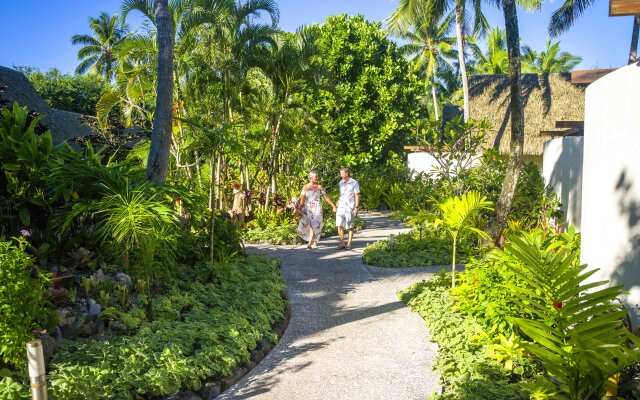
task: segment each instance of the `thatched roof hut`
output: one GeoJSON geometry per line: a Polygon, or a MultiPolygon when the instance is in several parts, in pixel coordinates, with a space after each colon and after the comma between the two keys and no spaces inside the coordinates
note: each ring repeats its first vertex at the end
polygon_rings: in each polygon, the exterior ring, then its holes
{"type": "Polygon", "coordinates": [[[11,106],[15,102],[45,116],[41,122],[44,125],[51,131],[53,138],[55,144],[78,137],[88,136],[94,133],[91,127],[81,121],[93,118],[76,113],[50,108],[25,75],[18,71],[0,66],[0,87],[2,87],[0,98],[0,105],[7,106],[11,106]]]}
{"type": "MultiPolygon", "coordinates": [[[[557,121],[584,121],[584,87],[571,84],[571,74],[522,74],[522,88],[525,111],[525,141],[524,154],[530,156],[541,156],[543,151],[543,143],[547,139],[540,135],[541,131],[549,131],[555,129],[557,121]]],[[[470,97],[470,119],[485,119],[491,123],[492,128],[487,135],[487,147],[497,148],[503,153],[509,153],[511,120],[509,108],[510,98],[509,79],[508,75],[477,75],[469,77],[470,97]]]]}

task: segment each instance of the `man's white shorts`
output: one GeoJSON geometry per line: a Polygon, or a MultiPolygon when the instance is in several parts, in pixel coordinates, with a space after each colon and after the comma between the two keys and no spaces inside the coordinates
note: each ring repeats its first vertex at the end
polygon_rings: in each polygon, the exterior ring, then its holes
{"type": "Polygon", "coordinates": [[[354,229],[354,224],[353,209],[343,207],[339,207],[336,212],[336,226],[340,227],[341,226],[347,229],[354,229]]]}

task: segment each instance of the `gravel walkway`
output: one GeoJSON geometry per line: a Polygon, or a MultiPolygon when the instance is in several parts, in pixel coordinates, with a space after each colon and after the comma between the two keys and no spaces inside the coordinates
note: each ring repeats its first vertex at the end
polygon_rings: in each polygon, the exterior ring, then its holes
{"type": "Polygon", "coordinates": [[[252,246],[249,251],[264,253],[282,260],[282,271],[292,308],[292,318],[281,340],[262,362],[236,384],[221,395],[220,399],[336,399],[426,399],[433,391],[439,391],[438,378],[430,368],[438,347],[429,341],[429,335],[423,320],[397,299],[396,292],[428,276],[440,268],[385,269],[363,265],[361,258],[362,250],[368,244],[405,230],[400,224],[389,220],[382,214],[369,214],[364,217],[367,221],[367,229],[355,234],[352,251],[337,251],[338,237],[324,239],[317,249],[307,250],[304,245],[294,246],[252,246]]]}

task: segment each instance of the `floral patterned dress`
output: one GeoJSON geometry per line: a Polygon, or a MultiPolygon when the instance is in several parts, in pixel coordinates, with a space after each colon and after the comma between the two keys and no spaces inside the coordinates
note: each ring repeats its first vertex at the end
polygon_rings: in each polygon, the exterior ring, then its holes
{"type": "Polygon", "coordinates": [[[311,229],[314,233],[314,238],[316,242],[319,241],[322,232],[323,216],[321,197],[327,193],[320,190],[303,190],[302,193],[306,198],[305,204],[303,208],[297,232],[300,237],[305,241],[309,239],[311,229]]]}

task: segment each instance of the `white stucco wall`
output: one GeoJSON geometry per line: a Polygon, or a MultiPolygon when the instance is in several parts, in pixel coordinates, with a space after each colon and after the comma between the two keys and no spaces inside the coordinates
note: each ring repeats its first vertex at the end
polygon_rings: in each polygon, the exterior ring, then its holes
{"type": "Polygon", "coordinates": [[[575,226],[578,231],[581,231],[582,176],[584,137],[567,137],[548,140],[544,144],[543,165],[542,170],[545,183],[553,188],[553,190],[558,196],[561,202],[565,221],[570,225],[575,226]]]}
{"type": "MultiPolygon", "coordinates": [[[[623,300],[633,310],[640,301],[640,89],[640,65],[633,64],[610,73],[593,83],[586,89],[582,208],[582,230],[581,261],[588,264],[590,268],[600,268],[592,280],[609,279],[611,284],[622,284],[631,293],[623,300]]],[[[634,318],[638,323],[638,315],[632,310],[634,318]]]]}
{"type": "MultiPolygon", "coordinates": [[[[430,154],[426,152],[413,152],[408,154],[407,162],[407,166],[411,175],[412,176],[416,174],[423,173],[429,174],[440,168],[439,164],[434,157],[430,154]]],[[[476,166],[479,162],[479,156],[477,154],[471,162],[470,166],[476,166]]]]}

